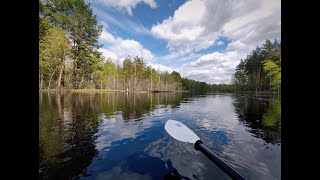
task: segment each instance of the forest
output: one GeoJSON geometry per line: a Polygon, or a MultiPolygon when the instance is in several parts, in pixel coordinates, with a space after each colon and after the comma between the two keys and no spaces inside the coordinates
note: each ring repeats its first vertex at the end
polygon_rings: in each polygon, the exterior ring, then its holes
{"type": "Polygon", "coordinates": [[[281,92],[281,45],[280,41],[276,40],[272,43],[269,39],[260,47],[256,47],[245,59],[241,59],[239,64],[237,65],[236,70],[233,76],[233,84],[235,85],[235,89],[239,91],[264,91],[281,92]]]}
{"type": "Polygon", "coordinates": [[[262,47],[258,47],[245,59],[241,60],[233,76],[233,82],[230,84],[210,84],[182,77],[179,72],[174,71],[170,73],[157,71],[152,66],[147,66],[146,61],[143,57],[126,57],[121,65],[114,64],[112,59],[105,59],[98,50],[102,45],[97,42],[102,30],[102,25],[99,25],[96,17],[93,13],[90,5],[81,0],[39,0],[39,89],[95,89],[118,90],[141,91],[177,91],[186,90],[192,92],[222,92],[245,91],[280,91],[281,77],[281,52],[280,43],[276,39],[273,43],[268,40],[262,47]]]}

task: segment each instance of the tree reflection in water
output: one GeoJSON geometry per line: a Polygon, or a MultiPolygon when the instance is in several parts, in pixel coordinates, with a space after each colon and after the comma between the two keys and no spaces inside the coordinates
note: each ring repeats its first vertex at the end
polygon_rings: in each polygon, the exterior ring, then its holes
{"type": "Polygon", "coordinates": [[[118,93],[75,94],[48,93],[43,95],[41,92],[39,120],[39,160],[40,164],[39,173],[40,179],[71,179],[78,176],[91,163],[93,158],[98,153],[95,140],[99,125],[102,123],[99,117],[103,113],[107,118],[119,113],[122,115],[124,121],[135,120],[140,120],[145,114],[149,114],[156,110],[158,106],[174,108],[179,107],[182,97],[181,93],[150,94],[118,93]]]}
{"type": "Polygon", "coordinates": [[[281,143],[281,126],[280,128],[281,121],[281,105],[278,97],[266,96],[251,96],[247,94],[236,94],[234,103],[235,111],[240,121],[244,123],[245,125],[251,127],[247,130],[252,133],[257,137],[261,138],[268,143],[276,144],[281,143]]]}

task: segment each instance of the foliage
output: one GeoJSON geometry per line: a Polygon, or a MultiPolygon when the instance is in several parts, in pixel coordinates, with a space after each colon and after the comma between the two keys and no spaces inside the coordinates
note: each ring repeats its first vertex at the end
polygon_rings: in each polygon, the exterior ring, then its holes
{"type": "Polygon", "coordinates": [[[243,60],[241,59],[239,64],[237,65],[236,70],[233,77],[233,83],[237,88],[239,90],[244,90],[255,91],[259,90],[262,91],[275,90],[274,86],[280,86],[281,80],[281,66],[280,68],[281,60],[281,45],[279,41],[275,40],[272,43],[269,39],[261,47],[257,47],[243,60]],[[279,66],[278,67],[276,76],[270,74],[275,73],[275,71],[271,72],[269,67],[265,67],[265,62],[268,62],[266,66],[270,66],[270,61],[279,66]],[[270,78],[273,79],[270,87],[270,78]]]}
{"type": "Polygon", "coordinates": [[[266,73],[266,75],[269,79],[270,77],[270,83],[271,87],[275,89],[279,87],[281,84],[281,69],[274,61],[270,60],[267,60],[263,62],[263,68],[266,73]]]}
{"type": "Polygon", "coordinates": [[[281,105],[280,101],[271,101],[269,105],[268,111],[263,115],[262,120],[263,125],[267,127],[274,128],[280,123],[281,117],[281,105]]]}
{"type": "Polygon", "coordinates": [[[41,38],[39,42],[39,66],[40,76],[41,76],[47,80],[49,86],[52,79],[52,78],[57,79],[57,77],[52,77],[59,71],[57,70],[61,68],[61,59],[64,59],[66,55],[68,50],[70,49],[70,45],[68,44],[68,40],[66,37],[65,31],[57,27],[51,27],[50,29],[46,29],[46,31],[41,38]]]}
{"type": "Polygon", "coordinates": [[[90,89],[94,88],[112,90],[156,90],[163,91],[186,90],[193,92],[231,92],[241,88],[242,90],[249,89],[257,85],[261,88],[265,87],[267,74],[262,69],[261,62],[266,59],[276,60],[280,62],[279,42],[272,43],[268,41],[263,48],[259,48],[250,55],[238,65],[238,70],[234,76],[234,84],[210,84],[182,77],[179,72],[174,71],[170,73],[166,72],[159,72],[155,69],[147,65],[143,57],[126,57],[121,65],[113,63],[111,59],[104,60],[101,52],[98,51],[99,47],[98,41],[102,28],[98,23],[96,17],[93,13],[90,5],[83,0],[39,0],[39,54],[40,88],[49,88],[82,89],[86,88],[90,89]],[[260,72],[259,77],[255,77],[256,69],[260,72]]]}

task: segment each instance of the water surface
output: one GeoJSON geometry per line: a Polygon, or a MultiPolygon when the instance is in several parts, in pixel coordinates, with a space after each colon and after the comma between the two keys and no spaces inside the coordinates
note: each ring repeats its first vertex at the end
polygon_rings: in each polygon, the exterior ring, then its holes
{"type": "Polygon", "coordinates": [[[40,93],[39,98],[40,102],[39,127],[40,179],[169,179],[173,177],[178,177],[182,179],[229,179],[223,172],[202,154],[194,149],[192,144],[181,143],[169,136],[164,129],[164,124],[169,118],[182,122],[195,132],[210,149],[239,172],[249,179],[281,179],[281,143],[280,102],[277,97],[263,96],[255,96],[243,94],[227,94],[193,95],[185,93],[158,93],[154,94],[114,93],[76,94],[40,93]]]}

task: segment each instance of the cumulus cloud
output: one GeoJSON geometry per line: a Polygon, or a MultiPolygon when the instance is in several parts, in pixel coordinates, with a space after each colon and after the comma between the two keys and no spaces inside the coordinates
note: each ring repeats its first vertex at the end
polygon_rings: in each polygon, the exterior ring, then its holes
{"type": "Polygon", "coordinates": [[[201,57],[195,58],[194,62],[189,62],[183,65],[180,72],[190,78],[211,83],[230,83],[232,75],[241,58],[245,58],[248,53],[257,46],[261,45],[267,39],[281,39],[281,0],[244,0],[240,1],[228,0],[223,1],[217,0],[190,0],[185,3],[176,10],[174,15],[152,26],[151,31],[152,35],[157,38],[164,39],[167,41],[167,47],[170,51],[168,57],[179,59],[192,53],[197,54],[201,50],[206,49],[212,46],[219,46],[223,44],[223,41],[217,41],[221,37],[226,37],[230,42],[225,50],[221,52],[212,52],[207,54],[203,54],[201,57]]]}
{"type": "Polygon", "coordinates": [[[142,57],[147,61],[145,62],[152,62],[155,58],[155,57],[152,52],[145,48],[137,41],[130,39],[123,39],[119,37],[115,37],[110,33],[106,30],[104,28],[100,36],[99,41],[103,43],[109,44],[111,45],[107,48],[100,48],[99,50],[103,55],[106,59],[111,58],[115,64],[122,64],[123,61],[125,57],[129,56],[133,57],[137,56],[142,57]]]}
{"type": "Polygon", "coordinates": [[[151,66],[157,71],[162,72],[166,72],[170,73],[175,70],[174,68],[161,64],[154,62],[158,59],[157,58],[154,54],[147,49],[143,47],[140,43],[134,40],[130,39],[123,39],[119,37],[114,36],[105,29],[103,29],[100,36],[99,41],[110,45],[108,48],[99,48],[98,51],[100,51],[105,58],[105,59],[109,59],[109,58],[115,63],[121,65],[126,57],[130,56],[131,57],[140,56],[138,57],[143,57],[146,63],[146,65],[151,66]]]}
{"type": "MultiPolygon", "coordinates": [[[[276,0],[249,0],[237,1],[227,0],[223,1],[213,0],[192,0],[187,2],[177,9],[172,17],[167,18],[161,23],[153,25],[151,31],[154,36],[168,41],[167,47],[171,50],[198,51],[208,48],[213,45],[217,39],[223,35],[226,36],[232,40],[239,40],[240,38],[247,37],[246,44],[255,43],[256,39],[275,38],[280,36],[280,1],[276,0]],[[195,12],[198,14],[195,16],[195,12]],[[259,35],[265,35],[262,37],[259,35]]],[[[220,41],[217,45],[221,45],[222,41],[220,41]]]]}
{"type": "MultiPolygon", "coordinates": [[[[104,21],[106,25],[112,25],[124,30],[130,29],[133,33],[140,35],[151,35],[156,38],[163,39],[167,41],[168,54],[157,57],[137,41],[132,39],[124,39],[114,36],[106,30],[101,33],[100,41],[106,44],[106,48],[100,49],[104,56],[114,59],[117,63],[121,63],[126,56],[142,56],[147,60],[147,64],[151,65],[160,71],[178,71],[184,76],[193,79],[210,83],[230,83],[236,66],[242,58],[245,58],[256,46],[260,46],[267,39],[281,39],[281,0],[244,0],[240,1],[230,0],[189,0],[179,7],[172,16],[160,22],[155,23],[150,30],[139,24],[128,19],[115,18],[104,11],[99,7],[93,6],[94,12],[104,21]],[[205,54],[201,53],[202,51],[215,46],[219,48],[224,44],[228,45],[226,49],[219,49],[219,52],[212,51],[205,54]],[[221,37],[228,39],[229,45],[221,37]]],[[[121,1],[111,0],[98,0],[96,4],[99,4],[125,11],[132,15],[132,10],[139,3],[144,3],[152,8],[156,8],[158,4],[153,0],[125,0],[121,1]]]]}
{"type": "Polygon", "coordinates": [[[211,64],[220,67],[227,67],[231,65],[237,65],[239,56],[237,52],[235,51],[231,52],[223,53],[216,52],[209,54],[204,55],[200,57],[197,61],[190,63],[191,66],[199,66],[211,64]]]}
{"type": "Polygon", "coordinates": [[[116,40],[113,36],[113,35],[108,32],[109,31],[103,30],[101,33],[99,40],[101,40],[103,42],[111,43],[115,43],[116,41],[116,40]]]}
{"type": "Polygon", "coordinates": [[[118,56],[114,53],[108,50],[103,48],[99,48],[98,51],[102,53],[102,55],[106,58],[104,59],[109,59],[109,58],[113,60],[115,63],[120,63],[116,60],[118,60],[118,56]]]}
{"type": "Polygon", "coordinates": [[[175,70],[174,68],[166,66],[161,64],[155,63],[150,63],[147,65],[151,65],[155,70],[160,72],[163,73],[167,71],[169,73],[170,73],[175,70]]]}
{"type": "Polygon", "coordinates": [[[217,66],[207,66],[202,68],[198,68],[188,65],[190,66],[184,66],[179,69],[179,72],[181,72],[181,75],[198,81],[202,81],[213,84],[221,84],[231,82],[232,78],[232,75],[234,72],[232,68],[225,68],[217,66]]]}
{"type": "Polygon", "coordinates": [[[208,83],[214,84],[218,84],[229,83],[232,81],[232,76],[237,65],[240,59],[246,56],[246,54],[236,51],[226,52],[222,53],[218,52],[214,52],[209,54],[206,54],[200,57],[195,61],[190,63],[183,64],[179,70],[183,76],[200,81],[204,81],[208,83]]]}
{"type": "Polygon", "coordinates": [[[138,3],[144,3],[150,7],[151,8],[156,8],[157,6],[157,4],[155,0],[97,0],[96,2],[102,5],[103,5],[115,8],[118,10],[122,11],[126,11],[129,15],[132,15],[132,9],[134,9],[138,3]]]}
{"type": "Polygon", "coordinates": [[[214,43],[214,41],[207,39],[202,35],[206,27],[202,25],[201,22],[204,17],[205,13],[205,6],[204,1],[196,0],[191,0],[193,1],[188,1],[176,10],[173,16],[174,17],[170,17],[162,22],[152,26],[151,31],[155,37],[168,40],[168,44],[167,47],[171,50],[183,50],[188,53],[195,49],[199,51],[206,48],[214,43]],[[197,13],[195,16],[195,12],[197,13]]]}

